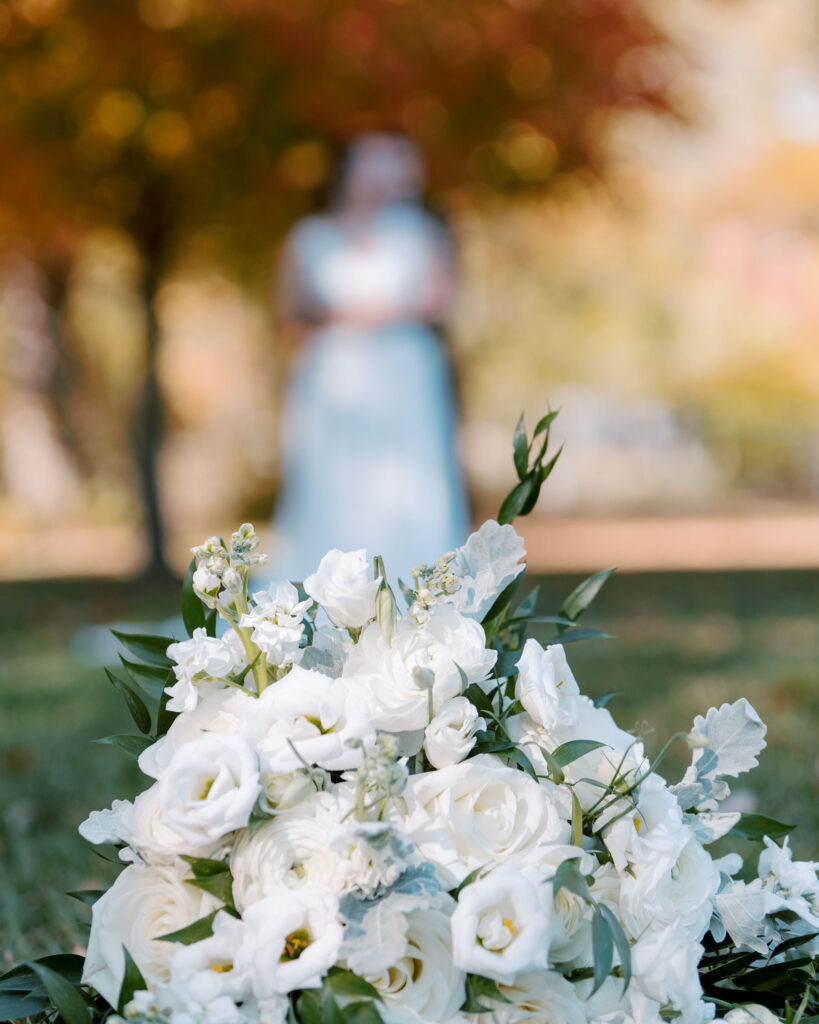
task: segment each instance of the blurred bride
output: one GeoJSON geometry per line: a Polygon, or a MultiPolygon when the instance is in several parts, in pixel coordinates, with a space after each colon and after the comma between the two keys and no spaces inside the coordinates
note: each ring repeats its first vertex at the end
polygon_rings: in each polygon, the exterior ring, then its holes
{"type": "Polygon", "coordinates": [[[279,310],[286,326],[300,340],[282,416],[283,486],[274,522],[275,539],[271,570],[278,578],[305,579],[329,548],[348,550],[364,547],[384,557],[388,575],[409,580],[411,568],[463,543],[468,525],[465,492],[456,456],[453,394],[447,354],[434,328],[448,316],[454,282],[450,249],[444,229],[419,204],[423,172],[418,151],[407,138],[389,135],[366,135],[353,142],[342,170],[334,207],[323,215],[306,218],[296,226],[286,244],[279,288],[279,310]]]}

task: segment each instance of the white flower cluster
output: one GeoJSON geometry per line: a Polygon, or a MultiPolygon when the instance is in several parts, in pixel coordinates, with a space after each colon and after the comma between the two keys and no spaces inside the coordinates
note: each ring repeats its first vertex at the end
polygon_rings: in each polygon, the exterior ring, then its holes
{"type": "Polygon", "coordinates": [[[748,769],[764,744],[764,728],[746,701],[713,710],[692,729],[693,764],[678,787],[669,787],[647,761],[641,741],[618,727],[609,712],[581,694],[561,645],[543,647],[531,638],[515,653],[502,647],[493,609],[499,596],[523,570],[523,543],[511,527],[488,522],[460,549],[420,572],[402,616],[382,573],[371,579],[366,552],[330,552],[299,591],[286,581],[248,597],[247,567],[257,561],[252,528],[242,527],[229,547],[213,539],[197,550],[194,590],[233,627],[220,639],[199,628],[189,640],[168,647],[177,681],[167,689],[174,724],[138,758],[152,785],[135,799],[92,814],[80,829],[89,842],[116,842],[127,867],[95,905],[84,980],[117,1008],[129,956],[144,981],[122,1011],[124,1019],[161,1024],[311,1024],[317,1010],[303,1016],[299,995],[341,979],[326,1018],[369,1000],[370,1011],[387,1024],[518,1024],[527,1020],[555,1024],[655,1024],[671,1018],[694,1024],[714,1018],[715,1006],[703,999],[698,969],[707,930],[765,956],[785,937],[819,930],[819,890],[814,863],[792,863],[789,851],[769,842],[754,883],[732,880],[740,864],[713,860],[704,846],[735,824],[715,803],[727,793],[726,777],[748,769]]]}

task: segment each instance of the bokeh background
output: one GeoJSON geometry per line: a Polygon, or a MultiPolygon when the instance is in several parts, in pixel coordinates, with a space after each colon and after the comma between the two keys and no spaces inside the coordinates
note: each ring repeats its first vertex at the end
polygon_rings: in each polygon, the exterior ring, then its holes
{"type": "Polygon", "coordinates": [[[709,705],[747,694],[770,726],[770,747],[742,799],[800,827],[793,844],[806,857],[819,845],[816,727],[819,716],[819,128],[819,10],[807,0],[361,0],[0,0],[0,632],[3,648],[0,732],[0,953],[10,960],[83,942],[83,913],[61,891],[104,883],[113,869],[90,855],[73,831],[88,811],[140,786],[124,755],[86,742],[116,730],[121,713],[98,665],[112,655],[92,626],[170,617],[190,545],[247,519],[268,521],[280,481],[279,410],[290,354],[270,296],[283,236],[297,219],[325,204],[336,160],[349,138],[370,129],[405,132],[421,146],[429,166],[429,204],[450,224],[462,283],[448,338],[458,379],[461,450],[476,519],[492,514],[514,478],[509,438],[521,409],[532,424],[548,405],[562,408],[554,432],[566,449],[524,531],[533,572],[543,575],[542,607],[553,612],[581,573],[614,563],[622,567],[591,615],[618,639],[575,651],[578,678],[586,692],[620,691],[618,719],[645,731],[653,748],[709,705]]]}

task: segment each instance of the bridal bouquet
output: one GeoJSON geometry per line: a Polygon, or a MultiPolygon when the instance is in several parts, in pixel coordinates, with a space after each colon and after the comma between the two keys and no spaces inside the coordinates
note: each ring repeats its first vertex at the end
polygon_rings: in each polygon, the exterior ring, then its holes
{"type": "MultiPolygon", "coordinates": [[[[524,544],[511,525],[489,521],[456,550],[416,569],[408,582],[392,580],[381,558],[333,549],[299,587],[287,581],[254,587],[254,570],[265,562],[251,525],[197,547],[182,597],[187,640],[119,634],[128,655],[110,678],[127,702],[140,735],[105,738],[136,756],[149,785],[136,798],[90,814],[79,830],[93,844],[114,844],[125,867],[107,892],[79,894],[93,911],[86,959],[56,956],[22,965],[0,980],[2,1019],[38,1016],[84,1024],[96,1016],[142,1024],[514,1024],[527,1021],[549,1024],[656,1024],[660,1021],[807,1024],[819,1010],[814,965],[819,943],[819,883],[814,862],[793,862],[783,826],[770,819],[720,810],[731,780],[756,765],[767,730],[745,698],[710,710],[651,760],[639,738],[619,728],[605,704],[584,696],[566,660],[566,646],[596,634],[577,622],[611,572],[599,573],[576,588],[555,616],[534,618],[536,591],[517,601],[525,567],[524,544]],[[709,845],[729,833],[763,842],[755,876],[734,853],[713,857],[709,845]],[[676,740],[688,742],[692,764],[674,785],[658,773],[666,748],[676,740]],[[544,644],[526,634],[534,629],[553,633],[544,644]]],[[[548,417],[530,443],[518,430],[515,453],[520,482],[501,508],[505,521],[532,506],[552,462],[544,464],[545,442],[530,464],[538,435],[548,436],[548,417]]]]}

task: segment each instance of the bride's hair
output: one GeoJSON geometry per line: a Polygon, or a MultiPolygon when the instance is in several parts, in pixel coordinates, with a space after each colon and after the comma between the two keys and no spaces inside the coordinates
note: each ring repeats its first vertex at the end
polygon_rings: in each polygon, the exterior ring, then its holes
{"type": "Polygon", "coordinates": [[[375,205],[402,200],[416,200],[420,198],[424,182],[424,171],[422,158],[418,147],[408,138],[400,134],[368,133],[357,137],[350,144],[340,164],[333,193],[334,205],[339,206],[366,194],[375,205]]]}

